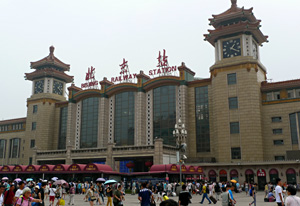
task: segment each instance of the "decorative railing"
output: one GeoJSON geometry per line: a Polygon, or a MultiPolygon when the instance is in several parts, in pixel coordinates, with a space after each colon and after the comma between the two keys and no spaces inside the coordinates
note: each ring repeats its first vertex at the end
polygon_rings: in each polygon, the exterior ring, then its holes
{"type": "Polygon", "coordinates": [[[154,145],[148,145],[144,146],[117,146],[113,147],[113,151],[136,151],[140,150],[138,151],[145,150],[154,150],[154,145]]]}
{"type": "Polygon", "coordinates": [[[44,155],[50,155],[48,156],[53,155],[60,155],[65,154],[68,152],[65,150],[48,150],[44,151],[38,151],[35,153],[39,156],[44,155]]]}
{"type": "Polygon", "coordinates": [[[107,152],[107,148],[87,148],[83,149],[77,149],[71,150],[71,153],[74,153],[72,154],[77,153],[102,153],[107,152]]]}

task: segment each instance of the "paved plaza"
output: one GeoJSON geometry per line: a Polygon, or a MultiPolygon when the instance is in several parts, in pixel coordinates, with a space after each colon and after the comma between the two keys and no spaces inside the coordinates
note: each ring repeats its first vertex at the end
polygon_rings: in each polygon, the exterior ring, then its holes
{"type": "MultiPolygon", "coordinates": [[[[240,193],[238,194],[234,194],[234,198],[235,197],[237,201],[237,205],[246,206],[248,206],[250,202],[253,199],[250,197],[245,195],[245,193],[240,193]]],[[[137,199],[138,195],[126,195],[125,197],[124,206],[138,206],[140,205],[138,200],[137,199]]],[[[270,205],[274,206],[277,204],[275,203],[267,203],[263,201],[264,192],[258,192],[257,197],[257,206],[270,206],[270,205]]],[[[78,206],[89,206],[89,203],[84,201],[83,199],[84,195],[76,195],[75,198],[75,205],[78,206]]],[[[202,196],[197,195],[193,195],[192,204],[190,204],[191,206],[200,205],[199,201],[200,202],[202,198],[202,196]]],[[[206,199],[202,205],[208,205],[208,201],[206,199]]],[[[68,205],[69,198],[67,195],[66,201],[66,205],[68,205]]],[[[221,206],[221,201],[218,201],[216,205],[221,206]]],[[[45,206],[46,206],[50,205],[48,201],[47,200],[45,206]]],[[[176,200],[177,200],[177,197],[172,198],[176,200]]],[[[105,198],[105,202],[106,200],[108,198],[105,198]]],[[[99,204],[95,204],[93,205],[97,205],[99,204]]],[[[157,206],[160,204],[156,204],[157,206]]]]}

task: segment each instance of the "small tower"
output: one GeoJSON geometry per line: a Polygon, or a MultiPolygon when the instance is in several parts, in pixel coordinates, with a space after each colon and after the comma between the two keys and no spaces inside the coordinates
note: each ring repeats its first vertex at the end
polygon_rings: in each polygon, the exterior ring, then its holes
{"type": "Polygon", "coordinates": [[[50,48],[50,52],[48,56],[40,60],[35,62],[31,62],[31,69],[35,69],[35,71],[31,73],[26,73],[26,79],[33,81],[32,91],[32,95],[37,95],[45,93],[51,94],[55,94],[61,96],[65,96],[66,83],[70,83],[73,81],[73,77],[64,73],[70,70],[70,65],[64,63],[54,56],[54,49],[55,49],[52,45],[50,48]]]}
{"type": "Polygon", "coordinates": [[[260,20],[257,20],[253,13],[253,8],[248,9],[237,7],[237,0],[231,0],[231,7],[224,12],[218,15],[213,15],[213,18],[209,19],[210,25],[215,28],[212,30],[208,30],[209,34],[205,34],[205,40],[215,47],[215,63],[210,67],[212,94],[212,110],[211,121],[214,125],[214,129],[212,133],[213,152],[217,161],[224,162],[262,161],[264,156],[263,151],[261,111],[261,99],[260,92],[261,82],[266,80],[266,70],[260,61],[258,45],[259,46],[266,42],[268,37],[263,34],[260,29],[260,20]],[[230,147],[223,148],[229,143],[230,147]],[[252,154],[255,150],[255,155],[252,154]]]}
{"type": "MultiPolygon", "coordinates": [[[[35,148],[38,150],[48,150],[57,149],[57,141],[60,128],[59,129],[59,124],[61,113],[61,108],[55,105],[57,104],[55,103],[68,101],[66,100],[65,93],[66,84],[73,82],[73,76],[69,76],[65,72],[70,70],[70,65],[64,63],[54,56],[54,47],[51,45],[49,55],[41,60],[35,62],[31,62],[31,69],[36,70],[30,73],[26,73],[26,79],[32,81],[32,95],[27,100],[26,139],[25,148],[29,148],[30,142],[35,141],[35,148]]],[[[25,158],[32,159],[33,155],[32,150],[25,154],[25,158]]]]}

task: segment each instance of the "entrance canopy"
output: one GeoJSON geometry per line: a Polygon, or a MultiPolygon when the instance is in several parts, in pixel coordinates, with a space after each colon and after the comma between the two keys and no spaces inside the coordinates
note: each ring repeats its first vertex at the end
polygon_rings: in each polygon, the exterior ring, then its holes
{"type": "Polygon", "coordinates": [[[253,175],[254,174],[253,170],[249,169],[248,168],[245,172],[246,175],[253,175]]]}
{"type": "MultiPolygon", "coordinates": [[[[164,165],[153,165],[150,169],[149,174],[165,173],[172,174],[179,174],[180,172],[180,166],[175,164],[168,164],[164,165]]],[[[193,166],[189,165],[190,166],[182,165],[181,164],[181,169],[183,174],[198,174],[198,175],[203,173],[203,169],[202,168],[197,166],[193,166]]]]}

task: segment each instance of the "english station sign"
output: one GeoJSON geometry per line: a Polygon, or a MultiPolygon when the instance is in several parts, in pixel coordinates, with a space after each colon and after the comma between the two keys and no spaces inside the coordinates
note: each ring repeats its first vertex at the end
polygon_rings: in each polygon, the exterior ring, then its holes
{"type": "MultiPolygon", "coordinates": [[[[155,69],[149,70],[148,75],[153,77],[154,76],[175,76],[177,71],[177,66],[169,66],[168,61],[168,57],[166,54],[166,50],[164,49],[162,53],[159,50],[159,54],[157,59],[158,63],[155,69]]],[[[131,83],[134,82],[137,78],[137,73],[130,73],[128,65],[128,61],[126,61],[123,57],[123,62],[119,65],[121,70],[118,76],[112,77],[111,78],[111,82],[113,83],[120,82],[118,83],[127,82],[131,83]]],[[[88,71],[85,78],[86,82],[81,84],[81,88],[91,89],[92,88],[97,88],[98,86],[98,81],[95,80],[95,68],[91,67],[92,68],[88,68],[88,71]]]]}

